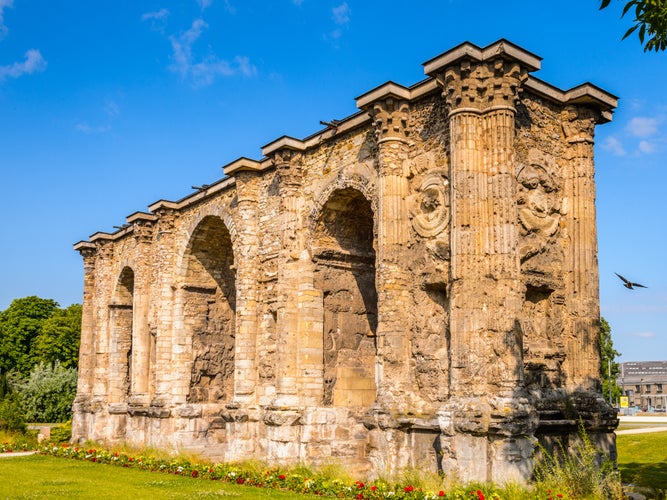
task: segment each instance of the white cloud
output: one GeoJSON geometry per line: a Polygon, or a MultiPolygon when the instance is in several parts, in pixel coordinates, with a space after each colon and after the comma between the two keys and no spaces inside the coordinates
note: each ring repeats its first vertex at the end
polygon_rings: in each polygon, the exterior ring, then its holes
{"type": "Polygon", "coordinates": [[[653,143],[645,140],[641,140],[638,145],[638,148],[641,153],[645,153],[648,154],[653,153],[657,151],[657,146],[653,143]]]}
{"type": "Polygon", "coordinates": [[[656,337],[656,333],[654,332],[634,332],[629,335],[631,335],[637,337],[648,339],[656,337]]]}
{"type": "Polygon", "coordinates": [[[212,84],[217,76],[232,76],[238,74],[245,76],[254,76],[257,72],[256,67],[252,65],[247,57],[237,56],[232,62],[219,59],[214,55],[210,55],[198,61],[194,59],[192,47],[209,25],[201,19],[196,19],[189,29],[178,36],[170,36],[173,52],[172,57],[173,63],[169,69],[181,75],[183,79],[190,78],[194,86],[198,87],[212,84]]]}
{"type": "Polygon", "coordinates": [[[212,0],[197,0],[197,2],[202,10],[204,10],[209,7],[212,3],[212,0]]]}
{"type": "Polygon", "coordinates": [[[112,129],[110,125],[98,126],[92,126],[86,123],[79,123],[74,127],[79,131],[87,135],[98,134],[105,133],[112,129]]]}
{"type": "Polygon", "coordinates": [[[344,25],[349,23],[351,10],[346,2],[332,9],[332,14],[334,22],[339,25],[344,25]]]}
{"type": "Polygon", "coordinates": [[[11,8],[13,5],[13,0],[0,0],[0,41],[7,35],[8,30],[4,23],[4,12],[3,12],[5,8],[11,8]]]}
{"type": "Polygon", "coordinates": [[[613,136],[609,136],[604,142],[601,146],[604,150],[611,152],[614,156],[625,156],[626,152],[621,142],[617,138],[613,136]]]}
{"type": "Polygon", "coordinates": [[[649,137],[657,132],[659,120],[655,118],[641,117],[636,117],[631,119],[626,128],[626,129],[631,135],[642,138],[649,137]]]}
{"type": "Polygon", "coordinates": [[[298,6],[302,5],[304,0],[292,0],[293,4],[298,6]]]}
{"type": "Polygon", "coordinates": [[[39,50],[31,49],[25,53],[25,61],[21,62],[17,62],[9,65],[0,66],[0,82],[4,80],[8,77],[17,78],[26,74],[30,74],[46,70],[47,62],[42,56],[39,50]]]}
{"type": "Polygon", "coordinates": [[[163,8],[158,11],[145,13],[141,16],[142,21],[151,20],[162,20],[166,19],[169,15],[169,9],[163,8]]]}
{"type": "Polygon", "coordinates": [[[167,20],[170,14],[170,10],[164,8],[157,11],[144,13],[141,18],[142,21],[150,21],[151,29],[158,32],[163,33],[165,29],[167,24],[167,20]]]}
{"type": "Polygon", "coordinates": [[[110,100],[105,103],[104,109],[107,115],[112,118],[118,116],[120,113],[120,108],[116,102],[112,100],[110,100]]]}

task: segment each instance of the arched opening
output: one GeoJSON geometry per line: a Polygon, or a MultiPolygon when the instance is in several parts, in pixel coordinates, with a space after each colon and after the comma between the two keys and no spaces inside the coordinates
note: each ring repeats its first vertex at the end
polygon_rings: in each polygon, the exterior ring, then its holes
{"type": "Polygon", "coordinates": [[[126,401],[131,389],[132,363],[133,304],[134,300],[134,271],[129,267],[124,267],[121,272],[115,289],[112,302],[109,307],[110,327],[110,351],[109,402],[116,403],[126,401]]]}
{"type": "Polygon", "coordinates": [[[207,216],[199,223],[192,236],[187,250],[183,304],[184,323],[192,339],[192,362],[189,389],[187,401],[191,403],[213,403],[226,401],[233,395],[234,379],[235,321],[236,297],[234,259],[230,233],[221,219],[214,216],[207,216]]]}
{"type": "Polygon", "coordinates": [[[376,391],[375,372],[376,356],[377,294],[375,284],[375,257],[372,207],[368,200],[357,189],[345,188],[334,192],[321,210],[313,236],[313,254],[316,262],[314,281],[315,287],[321,291],[323,296],[323,325],[324,375],[323,402],[324,406],[369,407],[375,402],[376,391]]]}

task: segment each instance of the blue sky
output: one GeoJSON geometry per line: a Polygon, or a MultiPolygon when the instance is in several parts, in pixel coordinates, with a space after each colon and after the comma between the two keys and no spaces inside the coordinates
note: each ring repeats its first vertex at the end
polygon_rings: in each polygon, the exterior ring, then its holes
{"type": "Polygon", "coordinates": [[[302,138],[320,129],[319,121],[345,117],[356,111],[354,98],[389,79],[408,86],[424,78],[421,63],[466,40],[483,46],[503,37],[544,58],[538,77],[564,89],[589,81],[622,98],[612,123],[598,127],[596,138],[598,232],[602,315],[610,322],[615,343],[624,360],[667,360],[667,268],[665,264],[667,177],[667,54],[644,53],[636,39],[620,40],[629,23],[619,18],[623,4],[618,0],[602,12],[597,1],[513,2],[454,0],[404,2],[347,0],[200,0],[166,1],[0,0],[0,208],[4,217],[0,235],[0,309],[5,309],[14,298],[35,295],[56,300],[63,306],[82,301],[82,261],[71,245],[97,231],[112,231],[130,214],[160,199],[178,199],[190,193],[190,186],[213,182],[222,176],[221,166],[241,156],[259,159],[261,146],[284,134],[302,138]],[[650,287],[634,291],[623,288],[614,271],[650,287]]]}

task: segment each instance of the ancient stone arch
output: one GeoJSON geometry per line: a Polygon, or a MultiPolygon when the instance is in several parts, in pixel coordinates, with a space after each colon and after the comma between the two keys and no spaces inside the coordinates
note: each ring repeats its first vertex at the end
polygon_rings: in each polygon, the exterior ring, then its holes
{"type": "Polygon", "coordinates": [[[262,159],[240,158],[224,167],[224,177],[177,201],[161,200],[127,217],[127,223],[114,233],[97,233],[75,246],[84,260],[84,296],[78,394],[74,405],[73,440],[90,439],[193,450],[219,460],[261,459],[276,463],[321,463],[333,457],[358,474],[390,474],[408,466],[458,475],[461,480],[525,481],[531,476],[536,441],[546,446],[576,434],[581,420],[592,440],[613,456],[616,418],[600,393],[593,127],[610,120],[617,98],[588,83],[563,91],[532,76],[540,67],[540,58],[504,39],[482,48],[466,42],[424,63],[425,80],[408,87],[390,81],[356,98],[359,111],[302,140],[283,135],[262,148],[262,159]]]}

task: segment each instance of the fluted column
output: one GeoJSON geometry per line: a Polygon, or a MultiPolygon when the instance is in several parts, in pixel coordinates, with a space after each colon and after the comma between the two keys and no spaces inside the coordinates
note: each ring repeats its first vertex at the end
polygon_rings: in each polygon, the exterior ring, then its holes
{"type": "Polygon", "coordinates": [[[82,313],[81,332],[79,355],[78,381],[77,394],[77,402],[83,402],[89,400],[92,395],[95,358],[95,331],[94,310],[95,274],[95,249],[93,244],[86,244],[89,245],[79,249],[80,253],[83,258],[84,272],[84,279],[82,313]]]}
{"type": "MultiPolygon", "coordinates": [[[[171,401],[172,396],[175,396],[174,388],[177,384],[178,373],[175,373],[172,357],[174,338],[174,319],[177,314],[175,300],[176,280],[175,269],[176,245],[174,240],[175,210],[167,208],[161,208],[155,211],[158,218],[155,225],[156,237],[155,261],[154,265],[157,271],[154,285],[156,289],[155,294],[156,298],[155,323],[150,333],[155,336],[155,357],[154,376],[155,392],[152,404],[161,405],[171,401]]],[[[184,393],[178,402],[185,402],[184,393]]],[[[186,391],[188,382],[187,377],[184,383],[186,391]]],[[[178,319],[182,322],[182,310],[178,319]]],[[[188,375],[183,372],[182,377],[188,375]]]]}
{"type": "Polygon", "coordinates": [[[279,256],[279,273],[277,309],[277,365],[277,404],[281,406],[294,406],[298,404],[298,355],[299,319],[298,301],[299,291],[299,261],[302,244],[300,240],[299,223],[301,180],[300,153],[284,147],[274,153],[274,161],[277,171],[281,201],[281,250],[279,256]]]}
{"type": "Polygon", "coordinates": [[[451,155],[452,223],[451,229],[452,281],[450,293],[451,371],[451,393],[453,397],[508,396],[519,387],[521,376],[521,351],[519,323],[524,290],[520,278],[514,166],[514,100],[524,74],[517,63],[498,59],[490,62],[471,63],[466,61],[448,69],[440,80],[449,108],[451,155]]]}
{"type": "Polygon", "coordinates": [[[236,314],[235,389],[235,401],[247,402],[253,399],[257,382],[257,367],[256,362],[258,321],[259,311],[258,307],[259,285],[258,279],[259,267],[259,236],[258,221],[259,173],[255,171],[239,171],[234,174],[237,197],[237,234],[238,242],[236,250],[238,254],[236,260],[236,314]]]}
{"type": "Polygon", "coordinates": [[[374,122],[378,151],[378,177],[379,205],[377,217],[378,246],[377,267],[378,316],[377,337],[378,365],[378,401],[388,409],[408,410],[405,395],[410,359],[409,347],[411,325],[407,323],[405,313],[410,307],[410,286],[412,279],[408,271],[405,257],[409,238],[409,213],[407,203],[409,191],[408,178],[408,125],[409,103],[405,100],[386,96],[368,108],[374,122]]]}
{"type": "Polygon", "coordinates": [[[137,264],[135,271],[132,331],[132,349],[131,400],[132,404],[145,405],[149,403],[150,352],[151,348],[150,335],[148,322],[150,299],[152,259],[151,252],[151,246],[153,230],[151,223],[146,221],[138,221],[134,223],[133,234],[136,241],[135,260],[137,264]]]}
{"type": "Polygon", "coordinates": [[[568,106],[562,115],[562,126],[565,139],[569,145],[565,184],[565,196],[569,201],[569,208],[566,214],[566,226],[569,238],[568,259],[569,279],[567,285],[571,288],[569,310],[571,319],[567,358],[568,381],[573,388],[582,389],[593,389],[599,376],[599,353],[597,348],[599,340],[599,277],[597,257],[597,239],[595,201],[596,193],[594,177],[594,131],[596,115],[591,109],[568,106]]]}

